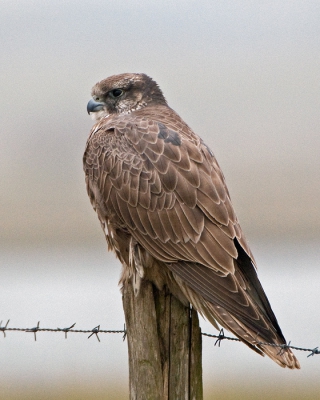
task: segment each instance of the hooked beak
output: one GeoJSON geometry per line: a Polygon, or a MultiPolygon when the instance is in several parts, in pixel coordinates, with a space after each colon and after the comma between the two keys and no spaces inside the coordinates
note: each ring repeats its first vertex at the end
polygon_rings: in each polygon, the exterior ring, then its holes
{"type": "Polygon", "coordinates": [[[91,98],[87,105],[87,111],[89,115],[92,112],[97,112],[101,110],[105,107],[105,104],[101,102],[97,102],[92,99],[91,98]]]}

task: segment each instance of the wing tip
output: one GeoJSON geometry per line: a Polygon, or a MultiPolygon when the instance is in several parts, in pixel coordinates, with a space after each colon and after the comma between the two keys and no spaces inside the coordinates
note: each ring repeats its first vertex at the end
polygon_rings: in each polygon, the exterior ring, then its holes
{"type": "Polygon", "coordinates": [[[266,346],[262,345],[261,348],[264,354],[265,354],[280,366],[283,368],[296,369],[302,369],[298,360],[291,350],[292,349],[286,348],[284,349],[280,347],[266,346]]]}

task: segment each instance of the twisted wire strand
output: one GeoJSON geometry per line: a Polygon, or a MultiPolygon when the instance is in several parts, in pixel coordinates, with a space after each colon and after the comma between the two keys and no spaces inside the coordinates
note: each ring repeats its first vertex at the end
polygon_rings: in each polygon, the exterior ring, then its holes
{"type": "MultiPolygon", "coordinates": [[[[14,328],[8,327],[10,320],[8,320],[5,326],[2,326],[2,320],[0,323],[0,329],[3,333],[5,339],[7,331],[14,331],[33,332],[35,340],[36,342],[36,332],[64,332],[67,339],[67,333],[82,333],[91,334],[87,337],[90,338],[95,335],[100,343],[100,339],[97,333],[113,333],[117,334],[122,333],[123,335],[123,340],[125,340],[127,333],[125,324],[122,330],[102,330],[99,325],[91,329],[86,329],[82,330],[78,329],[73,329],[76,323],[72,324],[70,327],[62,328],[40,328],[40,320],[36,327],[30,328],[14,328]]],[[[320,351],[318,347],[312,348],[314,349],[294,346],[290,344],[291,342],[287,344],[276,344],[257,341],[255,344],[276,347],[280,348],[280,352],[288,348],[299,351],[305,351],[310,353],[307,357],[313,356],[319,354],[320,354],[320,351]]],[[[222,328],[218,334],[211,334],[202,332],[202,336],[204,336],[217,339],[214,345],[218,345],[220,347],[222,341],[225,340],[241,342],[241,340],[237,338],[233,337],[225,336],[223,329],[222,328]]]]}

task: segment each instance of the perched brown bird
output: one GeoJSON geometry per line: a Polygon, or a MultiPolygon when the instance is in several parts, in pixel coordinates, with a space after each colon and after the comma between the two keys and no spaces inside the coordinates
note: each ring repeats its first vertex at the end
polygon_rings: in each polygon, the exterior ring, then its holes
{"type": "Polygon", "coordinates": [[[122,281],[131,279],[137,294],[141,279],[150,279],[160,290],[165,284],[174,296],[185,304],[189,302],[217,328],[217,322],[233,333],[252,349],[262,355],[266,354],[282,367],[299,368],[299,362],[289,349],[263,345],[256,342],[279,344],[286,343],[273,311],[257,276],[254,260],[235,214],[223,174],[211,150],[168,105],[157,83],[145,74],[128,73],[110,77],[97,83],[92,90],[92,100],[88,102],[87,110],[97,121],[90,133],[84,156],[84,166],[88,194],[101,223],[110,249],[114,250],[123,266],[122,281]]]}

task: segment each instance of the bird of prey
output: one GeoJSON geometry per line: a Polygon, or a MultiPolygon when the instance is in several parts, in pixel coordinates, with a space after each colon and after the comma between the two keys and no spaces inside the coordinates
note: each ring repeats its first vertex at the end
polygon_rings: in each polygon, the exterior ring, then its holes
{"type": "Polygon", "coordinates": [[[149,279],[160,289],[166,285],[172,294],[185,304],[191,303],[194,308],[218,328],[218,323],[233,333],[252,349],[262,355],[266,354],[282,367],[300,368],[298,361],[289,348],[272,347],[260,343],[287,344],[256,273],[255,262],[235,214],[223,174],[213,153],[200,137],[169,106],[157,83],[147,75],[138,73],[126,73],[109,77],[97,83],[92,90],[92,97],[87,106],[87,111],[96,121],[89,135],[83,159],[88,195],[104,231],[109,248],[113,250],[123,265],[122,281],[131,280],[137,294],[142,279],[149,279]]]}

